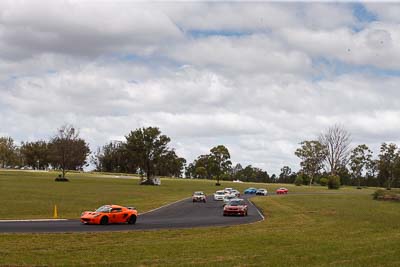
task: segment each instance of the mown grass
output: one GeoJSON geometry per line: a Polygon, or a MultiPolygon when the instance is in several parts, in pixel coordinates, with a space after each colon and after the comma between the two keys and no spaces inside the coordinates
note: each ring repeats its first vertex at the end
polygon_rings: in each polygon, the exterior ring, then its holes
{"type": "MultiPolygon", "coordinates": [[[[162,179],[162,186],[145,186],[139,185],[139,178],[135,177],[128,179],[111,178],[119,176],[112,175],[80,173],[68,173],[69,182],[53,182],[58,173],[52,172],[14,171],[0,171],[0,203],[6,204],[0,210],[0,219],[14,219],[49,218],[53,216],[54,205],[57,205],[59,218],[78,218],[83,210],[92,210],[104,204],[117,204],[136,207],[140,213],[177,200],[191,196],[192,192],[202,190],[209,194],[213,193],[217,189],[228,187],[234,187],[242,191],[249,186],[265,187],[272,192],[281,185],[275,184],[271,185],[261,184],[223,182],[221,187],[215,187],[215,181],[203,180],[169,179],[162,179]]],[[[292,192],[332,192],[323,187],[297,187],[290,185],[285,185],[292,192]]]]}
{"type": "MultiPolygon", "coordinates": [[[[81,265],[104,266],[280,266],[400,266],[400,207],[399,203],[374,201],[368,191],[346,188],[335,192],[342,192],[347,194],[295,195],[260,197],[254,198],[254,202],[263,210],[266,217],[265,221],[247,225],[176,230],[124,232],[116,233],[32,234],[0,234],[0,265],[37,266],[77,266],[81,265]]],[[[204,183],[204,190],[214,190],[213,183],[202,181],[163,181],[163,186],[155,189],[160,191],[158,198],[164,194],[173,195],[178,198],[189,193],[184,190],[190,190],[204,183]],[[175,187],[175,191],[163,190],[170,183],[175,187]]],[[[112,179],[94,179],[85,182],[99,190],[101,184],[111,188],[110,182],[118,184],[131,181],[112,179]]],[[[320,188],[294,187],[289,189],[305,191],[310,190],[316,191],[325,190],[320,188]]],[[[136,190],[154,190],[140,187],[136,190]]]]}

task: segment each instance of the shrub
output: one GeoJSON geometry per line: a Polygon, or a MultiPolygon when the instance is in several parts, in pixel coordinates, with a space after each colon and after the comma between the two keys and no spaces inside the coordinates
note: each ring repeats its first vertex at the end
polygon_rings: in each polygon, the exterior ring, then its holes
{"type": "Polygon", "coordinates": [[[310,178],[306,175],[302,175],[303,180],[303,184],[305,185],[309,185],[310,183],[310,178]]]}
{"type": "Polygon", "coordinates": [[[383,196],[383,190],[381,189],[377,190],[373,193],[373,199],[380,199],[381,196],[383,196]]]}
{"type": "Polygon", "coordinates": [[[400,201],[400,190],[389,190],[391,191],[379,189],[373,193],[373,198],[377,200],[381,200],[396,201],[400,201]]]}
{"type": "Polygon", "coordinates": [[[322,186],[326,186],[328,183],[328,179],[326,178],[322,178],[319,180],[319,184],[322,186]]]}
{"type": "Polygon", "coordinates": [[[301,175],[297,175],[296,179],[295,180],[295,185],[297,186],[301,186],[303,183],[303,177],[301,175]]]}
{"type": "Polygon", "coordinates": [[[328,182],[328,188],[331,189],[339,189],[340,185],[340,177],[335,175],[331,175],[330,177],[329,175],[328,182]]]}

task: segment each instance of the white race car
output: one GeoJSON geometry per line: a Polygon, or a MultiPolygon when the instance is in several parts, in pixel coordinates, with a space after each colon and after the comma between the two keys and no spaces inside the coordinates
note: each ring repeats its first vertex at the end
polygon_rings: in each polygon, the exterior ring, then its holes
{"type": "Polygon", "coordinates": [[[266,196],[268,193],[267,189],[259,188],[261,189],[259,189],[256,191],[256,195],[262,195],[266,196]]]}
{"type": "Polygon", "coordinates": [[[231,194],[233,194],[237,196],[235,197],[240,197],[240,192],[238,190],[234,189],[232,191],[231,189],[231,194]]]}
{"type": "Polygon", "coordinates": [[[233,189],[234,188],[225,188],[224,190],[226,194],[230,194],[233,189]]]}
{"type": "Polygon", "coordinates": [[[198,192],[194,192],[194,194],[192,196],[192,201],[195,202],[204,202],[205,204],[206,200],[206,195],[201,191],[196,191],[198,192]]]}
{"type": "Polygon", "coordinates": [[[214,198],[214,200],[218,201],[222,201],[225,195],[226,195],[224,190],[219,190],[217,191],[213,194],[214,198]]]}
{"type": "Polygon", "coordinates": [[[234,194],[228,194],[224,196],[223,201],[223,205],[224,205],[228,204],[231,200],[236,199],[237,199],[237,196],[234,194]]]}

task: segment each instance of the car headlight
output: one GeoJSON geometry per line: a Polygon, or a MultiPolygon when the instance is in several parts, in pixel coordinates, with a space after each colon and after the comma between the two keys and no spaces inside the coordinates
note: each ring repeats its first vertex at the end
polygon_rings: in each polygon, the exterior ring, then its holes
{"type": "Polygon", "coordinates": [[[101,215],[102,214],[95,214],[93,217],[95,218],[101,215]]]}
{"type": "Polygon", "coordinates": [[[86,213],[84,212],[82,212],[81,215],[81,217],[86,213]]]}

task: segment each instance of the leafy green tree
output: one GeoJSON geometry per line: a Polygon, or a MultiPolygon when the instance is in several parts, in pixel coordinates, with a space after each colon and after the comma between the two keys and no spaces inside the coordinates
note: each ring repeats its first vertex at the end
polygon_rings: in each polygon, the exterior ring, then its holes
{"type": "Polygon", "coordinates": [[[254,168],[250,165],[249,165],[244,168],[244,169],[240,171],[241,176],[243,177],[243,181],[250,182],[255,182],[256,178],[257,178],[257,174],[254,168]]]}
{"type": "Polygon", "coordinates": [[[195,174],[196,178],[203,178],[203,179],[207,177],[207,171],[205,167],[201,166],[197,167],[195,170],[195,174]]]}
{"type": "Polygon", "coordinates": [[[296,186],[301,186],[303,183],[303,176],[300,174],[299,173],[296,177],[295,182],[294,182],[296,186]]]}
{"type": "Polygon", "coordinates": [[[194,163],[190,163],[186,166],[185,171],[185,177],[188,178],[196,178],[194,177],[195,175],[195,167],[194,163]]]}
{"type": "Polygon", "coordinates": [[[270,182],[270,178],[268,173],[265,171],[259,168],[254,167],[250,165],[249,165],[244,168],[242,168],[240,164],[238,164],[232,169],[236,169],[232,173],[232,179],[237,179],[242,181],[251,182],[260,182],[265,183],[270,182]]]}
{"type": "Polygon", "coordinates": [[[137,165],[146,176],[146,180],[143,181],[142,184],[147,184],[154,185],[154,177],[157,173],[157,168],[165,158],[171,150],[168,146],[170,138],[165,135],[162,135],[160,130],[156,127],[143,127],[130,132],[126,137],[126,141],[125,148],[129,156],[129,160],[136,162],[137,165]]]}
{"type": "Polygon", "coordinates": [[[203,167],[206,171],[206,175],[205,177],[203,172],[202,176],[203,175],[202,177],[195,177],[198,178],[205,178],[211,179],[214,175],[214,169],[213,160],[209,154],[205,154],[207,155],[200,155],[195,162],[196,169],[200,167],[203,167]]]}
{"type": "Polygon", "coordinates": [[[294,182],[295,176],[292,176],[292,171],[290,167],[288,166],[284,166],[281,168],[281,172],[279,176],[279,180],[277,180],[281,183],[292,183],[294,182]],[[293,177],[294,179],[292,179],[293,177]]]}
{"type": "Polygon", "coordinates": [[[270,182],[270,178],[269,174],[265,171],[259,168],[255,168],[252,170],[254,170],[256,177],[255,182],[267,183],[270,182]]]}
{"type": "Polygon", "coordinates": [[[322,186],[326,186],[328,183],[328,178],[323,177],[323,179],[322,177],[319,181],[319,184],[322,186]]]}
{"type": "Polygon", "coordinates": [[[328,178],[328,188],[331,189],[339,189],[341,184],[340,177],[337,175],[330,175],[328,178]]]}
{"type": "Polygon", "coordinates": [[[79,132],[71,125],[65,125],[58,129],[57,133],[52,139],[49,144],[50,158],[50,163],[54,168],[62,170],[62,179],[65,179],[65,175],[68,170],[80,170],[87,164],[86,160],[90,152],[89,146],[83,139],[79,138],[79,132]]]}
{"type": "Polygon", "coordinates": [[[22,156],[23,156],[25,164],[26,165],[36,169],[45,169],[49,167],[50,162],[50,158],[49,144],[45,141],[39,140],[41,141],[27,142],[22,142],[22,144],[20,150],[22,156]]]}
{"type": "Polygon", "coordinates": [[[255,182],[262,182],[264,183],[271,182],[271,178],[267,172],[259,168],[253,167],[249,165],[244,168],[238,163],[233,168],[230,159],[230,155],[228,149],[224,146],[220,145],[215,147],[210,150],[211,154],[201,155],[186,167],[186,177],[197,178],[216,178],[218,185],[220,180],[232,180],[237,179],[242,181],[255,182]]]}
{"type": "Polygon", "coordinates": [[[385,183],[388,190],[390,190],[394,181],[399,177],[400,171],[400,156],[399,151],[397,145],[392,143],[390,144],[382,143],[380,150],[378,167],[379,169],[379,176],[384,179],[385,179],[385,183]]]}
{"type": "Polygon", "coordinates": [[[372,159],[367,166],[366,170],[366,182],[368,186],[372,186],[376,187],[380,186],[379,183],[378,176],[379,170],[378,165],[379,167],[379,160],[375,159],[372,159]]]}
{"type": "Polygon", "coordinates": [[[203,178],[211,179],[213,175],[213,165],[211,156],[208,154],[204,155],[201,155],[186,167],[186,177],[196,178],[205,179],[203,178]]]}
{"type": "Polygon", "coordinates": [[[121,141],[112,141],[102,147],[97,149],[96,153],[92,156],[91,160],[92,164],[94,164],[97,171],[108,172],[135,173],[136,173],[138,168],[137,164],[133,161],[129,160],[127,151],[124,148],[124,143],[121,141]]]}
{"type": "Polygon", "coordinates": [[[231,170],[232,179],[236,179],[240,180],[243,178],[239,175],[240,173],[243,169],[242,165],[239,163],[237,163],[231,170]]]}
{"type": "Polygon", "coordinates": [[[4,168],[9,166],[12,167],[16,166],[18,159],[18,150],[15,144],[14,145],[14,140],[10,137],[0,137],[0,165],[3,169],[4,168]]]}
{"type": "Polygon", "coordinates": [[[361,185],[361,181],[363,172],[367,172],[366,171],[369,165],[370,166],[372,159],[372,152],[368,147],[366,144],[359,145],[352,150],[350,154],[350,157],[349,164],[352,178],[357,180],[357,186],[360,187],[361,185]]]}
{"type": "Polygon", "coordinates": [[[186,163],[186,159],[177,156],[174,150],[170,150],[162,156],[161,155],[161,159],[156,167],[155,166],[156,171],[156,175],[163,176],[177,177],[181,177],[184,168],[186,163]]]}
{"type": "Polygon", "coordinates": [[[344,184],[348,185],[352,184],[352,179],[351,174],[349,170],[346,165],[341,165],[337,168],[336,175],[340,177],[341,185],[344,184]]]}
{"type": "Polygon", "coordinates": [[[313,181],[320,173],[323,168],[323,163],[327,155],[327,151],[325,146],[318,141],[304,141],[299,144],[302,146],[295,151],[295,155],[301,159],[300,165],[302,172],[310,178],[309,185],[313,184],[313,181]]]}
{"type": "Polygon", "coordinates": [[[226,147],[222,145],[217,145],[219,146],[214,147],[209,151],[211,152],[210,156],[213,174],[214,174],[217,180],[217,185],[221,184],[219,182],[221,175],[227,173],[231,166],[230,155],[229,151],[226,147]]]}

